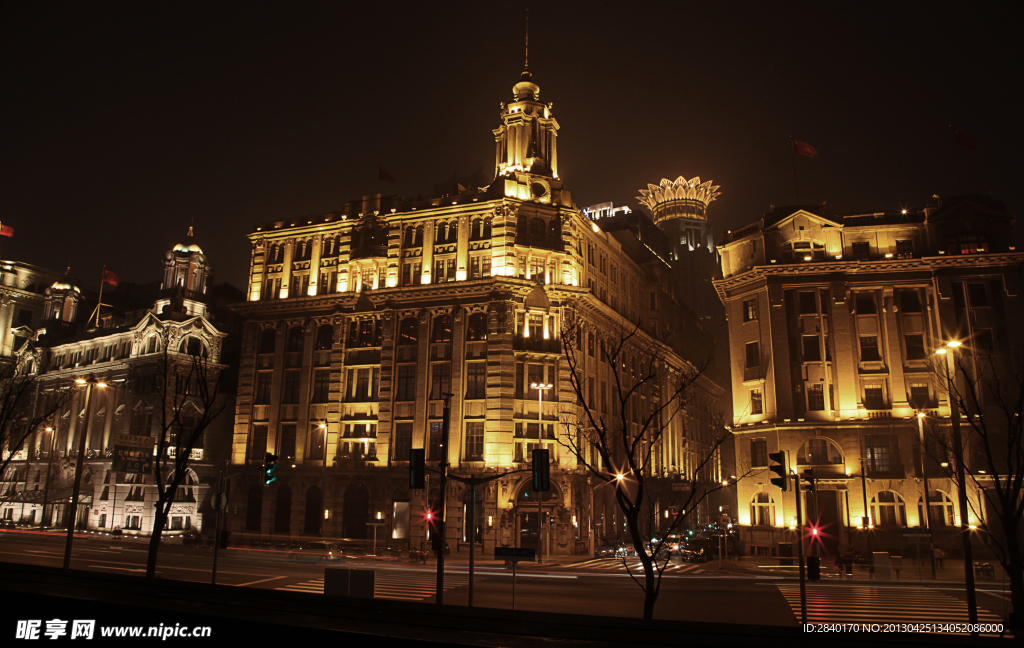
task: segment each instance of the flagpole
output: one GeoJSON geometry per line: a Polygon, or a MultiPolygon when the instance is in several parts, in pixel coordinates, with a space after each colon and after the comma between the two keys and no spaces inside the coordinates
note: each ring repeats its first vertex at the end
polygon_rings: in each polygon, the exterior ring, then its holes
{"type": "Polygon", "coordinates": [[[99,323],[100,309],[102,305],[102,298],[104,283],[104,279],[106,272],[104,264],[101,274],[101,284],[99,292],[99,297],[96,309],[96,328],[99,328],[99,323]]]}
{"type": "Polygon", "coordinates": [[[796,200],[796,204],[800,205],[800,200],[797,177],[795,142],[795,138],[791,135],[791,152],[794,186],[796,200]]]}

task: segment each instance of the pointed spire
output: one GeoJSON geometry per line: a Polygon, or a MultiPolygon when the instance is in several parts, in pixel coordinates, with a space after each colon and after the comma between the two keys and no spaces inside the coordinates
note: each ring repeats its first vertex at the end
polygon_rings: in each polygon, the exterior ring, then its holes
{"type": "Polygon", "coordinates": [[[528,73],[528,62],[529,40],[529,10],[526,6],[525,13],[525,51],[524,74],[528,73]]]}
{"type": "Polygon", "coordinates": [[[187,237],[191,238],[194,236],[193,231],[193,227],[194,226],[190,225],[188,230],[187,237]]]}

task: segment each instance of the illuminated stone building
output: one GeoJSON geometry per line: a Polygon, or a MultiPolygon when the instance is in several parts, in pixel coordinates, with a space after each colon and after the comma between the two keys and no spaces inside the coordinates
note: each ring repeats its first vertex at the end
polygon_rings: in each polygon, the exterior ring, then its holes
{"type": "Polygon", "coordinates": [[[41,321],[43,312],[44,292],[48,286],[62,278],[61,273],[17,261],[0,261],[0,361],[9,360],[17,349],[22,345],[25,337],[30,337],[41,321]]]}
{"type": "MultiPolygon", "coordinates": [[[[208,357],[212,371],[225,371],[225,344],[233,311],[217,308],[217,302],[242,299],[237,290],[222,286],[211,288],[212,269],[189,229],[189,236],[165,255],[163,280],[160,284],[106,286],[102,296],[104,305],[96,319],[97,293],[85,291],[79,282],[65,275],[44,289],[42,314],[13,355],[38,377],[37,397],[44,400],[55,390],[92,375],[107,386],[94,388],[87,419],[84,388],[76,388],[70,402],[55,414],[48,425],[29,438],[8,467],[2,500],[3,516],[23,524],[39,525],[46,518],[46,526],[66,526],[80,435],[87,434],[79,509],[75,518],[77,528],[105,534],[120,526],[126,535],[150,535],[157,496],[153,474],[139,475],[112,471],[114,434],[155,437],[160,434],[162,400],[156,385],[163,373],[163,347],[167,344],[171,363],[192,353],[208,357]],[[211,308],[225,319],[212,317],[211,308]]],[[[212,512],[208,504],[200,511],[215,478],[214,462],[226,459],[230,438],[232,404],[215,420],[192,453],[190,468],[164,530],[167,536],[203,530],[203,512],[212,512]]],[[[181,410],[185,428],[199,415],[192,402],[181,410]]],[[[227,380],[222,393],[233,402],[233,385],[227,380]]]]}
{"type": "MultiPolygon", "coordinates": [[[[437,499],[437,475],[429,473],[427,490],[408,489],[408,450],[425,447],[428,467],[447,457],[455,474],[490,474],[528,467],[533,449],[546,446],[552,457],[552,492],[543,499],[545,553],[590,552],[592,536],[614,538],[621,519],[610,500],[593,502],[586,474],[559,442],[559,418],[576,403],[562,355],[561,327],[571,312],[586,323],[581,346],[591,405],[606,409],[610,392],[607,363],[600,360],[600,342],[630,322],[643,321],[641,340],[679,339],[687,324],[673,297],[674,287],[666,267],[627,233],[607,233],[578,209],[558,172],[557,137],[560,125],[528,72],[523,73],[495,131],[494,179],[489,184],[417,201],[377,195],[363,198],[334,213],[262,223],[249,236],[253,247],[247,303],[236,307],[245,320],[232,462],[258,466],[267,452],[280,456],[279,480],[266,488],[254,467],[234,486],[232,528],[243,537],[282,541],[319,536],[370,540],[367,520],[381,520],[377,543],[419,549],[426,540],[424,513],[437,499]],[[444,394],[451,393],[450,444],[441,447],[444,394]],[[531,384],[553,384],[541,397],[531,384]]],[[[536,545],[537,505],[527,471],[490,482],[479,494],[477,538],[488,552],[496,545],[536,545]]],[[[722,391],[706,379],[655,455],[656,469],[668,479],[691,464],[715,428],[709,402],[722,391]]],[[[468,493],[462,484],[449,482],[447,541],[454,554],[468,538],[468,493]]],[[[685,367],[685,360],[670,351],[668,364],[685,367]]],[[[715,460],[707,470],[712,479],[721,477],[715,460]]]]}
{"type": "Polygon", "coordinates": [[[830,554],[843,546],[899,550],[905,547],[901,529],[923,525],[926,479],[935,541],[951,552],[958,546],[949,527],[958,519],[957,494],[931,447],[922,457],[922,438],[948,430],[950,407],[934,351],[951,338],[962,340],[971,363],[986,353],[1020,347],[1022,306],[1017,285],[1024,256],[1011,245],[1010,230],[1013,220],[1002,205],[985,196],[937,200],[920,211],[832,214],[820,208],[778,208],[759,220],[728,234],[720,247],[724,279],[715,282],[728,316],[738,471],[754,471],[738,485],[738,509],[744,542],[758,555],[775,555],[794,541],[795,491],[782,492],[770,484],[767,453],[786,450],[793,471],[816,470],[818,495],[805,498],[810,520],[821,525],[830,554]]]}

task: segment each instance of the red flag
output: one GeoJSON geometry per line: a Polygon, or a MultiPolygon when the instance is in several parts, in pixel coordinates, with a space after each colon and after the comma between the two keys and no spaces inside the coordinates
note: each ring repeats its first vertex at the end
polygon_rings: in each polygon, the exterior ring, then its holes
{"type": "Polygon", "coordinates": [[[13,237],[14,233],[14,227],[7,225],[0,225],[0,236],[13,237]]]}
{"type": "Polygon", "coordinates": [[[800,155],[812,158],[816,157],[818,153],[815,147],[809,144],[798,140],[792,139],[793,151],[794,155],[800,155]]]}
{"type": "Polygon", "coordinates": [[[104,269],[102,279],[102,281],[111,285],[115,287],[119,285],[119,279],[117,275],[111,271],[104,269]]]}
{"type": "Polygon", "coordinates": [[[378,180],[391,183],[395,183],[396,181],[394,177],[390,173],[379,166],[378,169],[378,180]]]}
{"type": "Polygon", "coordinates": [[[976,140],[968,135],[957,130],[951,126],[950,126],[955,144],[960,147],[968,149],[975,149],[977,145],[976,140]]]}

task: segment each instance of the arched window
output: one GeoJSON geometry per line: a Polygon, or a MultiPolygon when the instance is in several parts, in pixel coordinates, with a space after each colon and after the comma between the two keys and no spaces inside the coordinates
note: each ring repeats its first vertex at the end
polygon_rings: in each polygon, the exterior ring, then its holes
{"type": "Polygon", "coordinates": [[[415,228],[415,239],[413,245],[417,247],[422,246],[423,242],[424,230],[422,223],[415,228]]]}
{"type": "Polygon", "coordinates": [[[453,220],[448,223],[447,243],[456,243],[458,239],[458,220],[453,220]]]}
{"type": "Polygon", "coordinates": [[[286,349],[287,352],[302,352],[304,344],[304,332],[301,326],[296,326],[289,330],[286,349]]]}
{"type": "Polygon", "coordinates": [[[492,234],[491,235],[492,222],[490,218],[485,218],[484,223],[482,236],[485,240],[491,238],[492,234]]]}
{"type": "Polygon", "coordinates": [[[304,533],[307,535],[320,535],[323,516],[323,507],[322,492],[318,486],[314,485],[309,487],[306,494],[306,505],[304,525],[304,533]]]}
{"type": "Polygon", "coordinates": [[[432,343],[444,343],[452,341],[452,323],[450,315],[445,314],[437,317],[434,322],[432,338],[432,343]]]}
{"type": "Polygon", "coordinates": [[[410,225],[405,228],[404,245],[406,247],[413,247],[415,242],[415,226],[410,225]]]}
{"type": "Polygon", "coordinates": [[[275,350],[276,340],[276,330],[272,328],[267,328],[262,331],[260,335],[258,352],[261,354],[273,354],[275,350]]]}
{"type": "Polygon", "coordinates": [[[398,345],[416,345],[418,340],[418,331],[419,325],[417,319],[411,317],[403,320],[400,325],[398,340],[398,345]]]}
{"type": "Polygon", "coordinates": [[[280,251],[280,246],[273,244],[270,248],[268,256],[268,263],[277,263],[278,256],[280,251]]]}
{"type": "Polygon", "coordinates": [[[274,532],[288,534],[290,533],[292,495],[291,490],[288,486],[282,486],[278,488],[276,500],[274,528],[274,532]]]}
{"type": "Polygon", "coordinates": [[[842,465],[844,462],[842,455],[838,447],[831,441],[825,438],[814,438],[809,440],[800,448],[797,458],[798,465],[842,465]]]}
{"type": "Polygon", "coordinates": [[[906,513],[904,500],[899,494],[893,491],[881,491],[872,499],[871,508],[871,516],[874,526],[893,526],[906,527],[906,513]]]}
{"type": "Polygon", "coordinates": [[[774,501],[770,494],[762,491],[754,494],[751,500],[750,509],[750,524],[761,526],[774,526],[775,522],[775,506],[774,501]]]}
{"type": "Polygon", "coordinates": [[[330,324],[323,324],[318,328],[316,346],[316,350],[328,350],[332,348],[333,344],[333,326],[330,324]]]}
{"type": "Polygon", "coordinates": [[[477,240],[481,238],[482,232],[482,220],[479,218],[475,218],[471,221],[470,238],[472,240],[477,240]]]}
{"type": "Polygon", "coordinates": [[[468,318],[467,327],[467,341],[482,341],[487,339],[488,332],[487,327],[487,313],[474,313],[468,318]]]}
{"type": "Polygon", "coordinates": [[[953,503],[948,495],[941,491],[933,490],[928,493],[929,497],[930,519],[926,520],[924,510],[924,497],[919,498],[918,507],[919,517],[922,526],[934,527],[947,526],[955,526],[954,508],[953,503]]]}
{"type": "Polygon", "coordinates": [[[200,339],[194,336],[188,336],[179,344],[179,352],[195,356],[207,357],[208,352],[203,343],[200,339]]]}
{"type": "Polygon", "coordinates": [[[533,246],[540,246],[545,243],[547,226],[543,218],[533,218],[530,223],[530,232],[533,246]]]}

